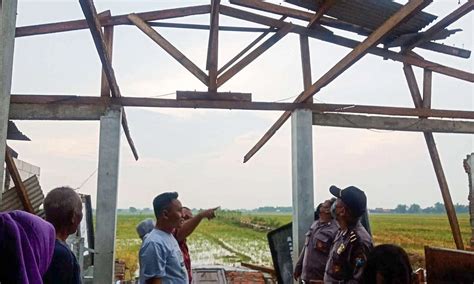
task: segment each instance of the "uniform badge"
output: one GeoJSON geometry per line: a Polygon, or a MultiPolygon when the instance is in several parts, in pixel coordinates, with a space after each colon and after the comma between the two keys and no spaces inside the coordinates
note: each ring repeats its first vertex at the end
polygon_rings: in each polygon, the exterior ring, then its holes
{"type": "Polygon", "coordinates": [[[341,243],[336,252],[340,255],[346,248],[344,244],[342,243],[341,243]]]}
{"type": "Polygon", "coordinates": [[[358,268],[363,267],[366,261],[365,262],[365,258],[359,257],[360,258],[356,258],[355,262],[355,266],[358,268]]]}

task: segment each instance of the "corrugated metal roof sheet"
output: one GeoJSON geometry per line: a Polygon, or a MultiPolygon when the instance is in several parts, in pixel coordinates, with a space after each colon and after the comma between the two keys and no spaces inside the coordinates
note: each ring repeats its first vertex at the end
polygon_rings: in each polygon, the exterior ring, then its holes
{"type": "MultiPolygon", "coordinates": [[[[386,21],[391,16],[404,6],[391,0],[337,0],[333,6],[327,11],[326,15],[331,17],[372,30],[376,29],[386,21]]],[[[437,18],[436,16],[425,12],[418,12],[418,13],[405,22],[400,25],[390,33],[390,37],[396,37],[405,34],[417,33],[437,18]]],[[[318,10],[323,0],[285,0],[286,2],[315,11],[318,10]]]]}
{"type": "MultiPolygon", "coordinates": [[[[43,216],[44,214],[43,210],[39,209],[44,200],[44,195],[40,186],[39,181],[36,175],[35,175],[22,182],[25,186],[28,196],[36,215],[43,216]]],[[[15,187],[13,187],[4,192],[2,196],[1,208],[0,209],[1,211],[24,210],[24,208],[17,194],[15,187]]]]}

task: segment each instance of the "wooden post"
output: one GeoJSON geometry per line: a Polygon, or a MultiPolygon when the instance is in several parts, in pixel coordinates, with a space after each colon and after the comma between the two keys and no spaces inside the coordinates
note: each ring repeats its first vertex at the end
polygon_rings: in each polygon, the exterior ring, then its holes
{"type": "Polygon", "coordinates": [[[6,146],[9,112],[13,60],[14,46],[16,20],[17,0],[0,0],[0,205],[2,200],[2,194],[4,190],[4,166],[6,146]]]}
{"type": "MultiPolygon", "coordinates": [[[[432,132],[424,132],[425,139],[433,165],[447,213],[453,236],[457,249],[464,249],[464,247],[457,217],[452,200],[447,182],[436,145],[432,132]]],[[[421,97],[413,70],[411,65],[407,65],[405,64],[403,68],[415,106],[418,108],[423,108],[424,103],[421,97]]]]}

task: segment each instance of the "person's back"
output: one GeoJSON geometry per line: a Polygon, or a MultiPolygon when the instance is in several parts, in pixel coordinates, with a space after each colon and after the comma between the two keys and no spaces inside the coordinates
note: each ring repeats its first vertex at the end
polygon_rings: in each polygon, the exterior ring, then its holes
{"type": "Polygon", "coordinates": [[[54,252],[52,261],[49,267],[47,272],[43,278],[44,284],[51,284],[74,283],[81,283],[80,276],[80,268],[75,256],[66,243],[60,240],[56,239],[55,244],[54,252]]]}
{"type": "Polygon", "coordinates": [[[139,252],[140,270],[140,284],[145,284],[148,279],[159,278],[163,284],[170,283],[175,284],[188,283],[187,271],[185,267],[183,257],[178,243],[172,234],[163,231],[155,228],[147,237],[144,241],[139,252]]]}

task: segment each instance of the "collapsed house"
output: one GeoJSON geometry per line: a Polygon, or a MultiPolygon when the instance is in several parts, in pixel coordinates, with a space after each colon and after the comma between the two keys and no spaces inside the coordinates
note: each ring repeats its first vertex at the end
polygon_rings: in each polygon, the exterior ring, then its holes
{"type": "MultiPolygon", "coordinates": [[[[1,18],[0,69],[0,155],[4,155],[7,166],[12,164],[12,152],[6,147],[8,120],[100,120],[100,135],[97,194],[97,225],[94,242],[94,283],[109,283],[113,280],[120,137],[122,128],[134,156],[138,160],[138,153],[130,132],[125,107],[201,108],[284,111],[282,115],[245,156],[243,162],[248,162],[270,139],[291,116],[292,133],[293,251],[300,251],[303,244],[304,234],[312,220],[314,204],[312,144],[312,125],[420,132],[424,135],[446,209],[455,245],[458,250],[465,249],[447,181],[444,173],[433,133],[474,133],[474,112],[431,108],[434,73],[473,83],[474,74],[425,59],[416,53],[417,48],[460,58],[470,59],[470,50],[436,43],[459,31],[446,28],[474,8],[474,1],[468,1],[426,29],[437,16],[421,11],[432,2],[425,0],[410,0],[404,5],[393,1],[289,0],[283,6],[257,0],[230,0],[231,5],[221,4],[219,0],[210,0],[211,4],[112,16],[109,10],[98,14],[92,0],[79,0],[85,19],[20,27],[16,26],[17,0],[2,1],[0,7],[1,18]],[[11,95],[11,81],[15,38],[72,31],[82,29],[90,30],[103,70],[101,96],[11,95]],[[113,30],[122,25],[134,25],[203,83],[204,91],[176,91],[176,99],[123,97],[111,62],[113,30]],[[312,97],[329,84],[366,54],[370,54],[401,63],[415,108],[345,104],[323,104],[313,102],[312,97]],[[297,34],[300,40],[303,90],[292,103],[254,102],[250,93],[220,92],[219,88],[231,79],[288,34],[297,34]],[[206,72],[195,64],[153,27],[160,27],[209,30],[206,72]],[[311,77],[309,38],[349,48],[349,52],[328,71],[315,81],[311,77]],[[228,62],[220,67],[218,50],[220,33],[226,31],[260,33],[254,41],[228,62]],[[210,14],[210,25],[182,24],[163,20],[210,14]],[[221,15],[267,27],[223,26],[218,22],[221,15]],[[334,29],[362,36],[361,41],[335,34],[334,29]],[[414,67],[423,69],[422,90],[414,74],[414,67]],[[289,19],[297,19],[299,23],[292,23],[289,19]]],[[[29,184],[12,168],[10,172],[25,210],[35,213],[29,192],[24,187],[29,184]]],[[[0,184],[4,187],[4,172],[0,171],[0,184]]]]}

